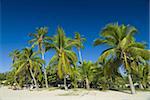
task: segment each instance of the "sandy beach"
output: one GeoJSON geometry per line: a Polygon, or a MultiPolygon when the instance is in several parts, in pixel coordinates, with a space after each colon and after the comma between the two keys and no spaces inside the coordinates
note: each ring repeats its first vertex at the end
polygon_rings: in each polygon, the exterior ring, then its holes
{"type": "Polygon", "coordinates": [[[66,91],[57,89],[57,90],[50,91],[46,90],[35,91],[25,90],[12,90],[7,88],[9,87],[1,87],[0,90],[0,100],[43,100],[41,99],[46,100],[150,100],[150,92],[138,92],[134,95],[132,95],[128,93],[119,92],[115,91],[100,91],[92,90],[88,91],[84,90],[70,90],[66,91]]]}

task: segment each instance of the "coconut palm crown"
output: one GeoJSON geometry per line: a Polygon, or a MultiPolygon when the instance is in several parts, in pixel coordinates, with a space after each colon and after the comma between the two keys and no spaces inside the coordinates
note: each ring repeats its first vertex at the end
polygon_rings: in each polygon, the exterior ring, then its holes
{"type": "Polygon", "coordinates": [[[38,86],[35,76],[36,73],[40,72],[41,68],[39,67],[43,66],[41,65],[45,63],[44,60],[42,60],[39,56],[38,58],[38,53],[36,52],[32,52],[34,51],[30,48],[24,48],[22,52],[20,57],[19,58],[13,65],[15,68],[16,66],[17,71],[16,69],[16,74],[20,73],[24,71],[29,71],[36,87],[37,89],[38,87],[38,86]]]}
{"type": "Polygon", "coordinates": [[[64,76],[64,84],[66,90],[67,88],[66,83],[66,79],[67,75],[71,75],[71,67],[75,67],[77,61],[77,57],[75,53],[72,49],[72,47],[76,47],[74,46],[78,45],[78,42],[74,41],[73,39],[69,38],[66,37],[65,34],[64,30],[60,27],[57,28],[57,33],[51,40],[51,42],[47,42],[46,45],[46,50],[54,49],[56,53],[55,54],[51,59],[49,64],[51,65],[52,64],[57,66],[57,73],[59,77],[59,78],[63,78],[64,76]]]}
{"type": "Polygon", "coordinates": [[[135,94],[135,88],[134,88],[131,76],[131,66],[129,66],[129,62],[133,56],[138,55],[145,59],[149,59],[149,57],[148,55],[150,52],[144,49],[144,45],[140,43],[135,41],[134,35],[137,31],[137,29],[135,27],[128,25],[127,26],[123,25],[118,25],[118,23],[114,23],[116,24],[108,24],[102,31],[100,35],[101,35],[101,38],[95,40],[94,42],[94,46],[96,46],[102,44],[106,44],[111,48],[106,49],[99,58],[98,61],[100,62],[106,58],[108,59],[112,57],[115,58],[117,58],[116,57],[121,59],[128,75],[128,77],[131,89],[131,93],[135,94]]]}

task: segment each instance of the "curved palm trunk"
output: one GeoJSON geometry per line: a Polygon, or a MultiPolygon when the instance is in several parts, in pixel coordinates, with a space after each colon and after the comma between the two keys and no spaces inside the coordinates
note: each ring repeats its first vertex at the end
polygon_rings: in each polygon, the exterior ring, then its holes
{"type": "MultiPolygon", "coordinates": [[[[130,73],[128,73],[129,85],[130,83],[131,94],[135,94],[136,92],[135,93],[135,88],[133,84],[132,78],[130,73]]],[[[129,68],[127,61],[127,58],[125,52],[123,52],[125,64],[126,68],[129,68]]]]}
{"type": "Polygon", "coordinates": [[[31,68],[29,68],[30,72],[31,75],[35,85],[36,89],[38,89],[37,81],[36,80],[33,73],[31,68]]]}
{"type": "MultiPolygon", "coordinates": [[[[42,66],[44,66],[43,71],[44,69],[44,75],[46,88],[48,88],[48,86],[47,75],[45,65],[42,66]]],[[[44,52],[42,52],[42,58],[44,61],[44,52]]]]}
{"type": "Polygon", "coordinates": [[[89,82],[88,78],[85,79],[86,83],[86,88],[89,89],[90,89],[89,82]]]}
{"type": "Polygon", "coordinates": [[[78,51],[79,59],[82,65],[83,62],[82,57],[82,56],[80,48],[78,48],[78,51]]]}
{"type": "Polygon", "coordinates": [[[69,90],[68,89],[66,81],[66,74],[64,77],[64,86],[65,90],[69,90]]]}

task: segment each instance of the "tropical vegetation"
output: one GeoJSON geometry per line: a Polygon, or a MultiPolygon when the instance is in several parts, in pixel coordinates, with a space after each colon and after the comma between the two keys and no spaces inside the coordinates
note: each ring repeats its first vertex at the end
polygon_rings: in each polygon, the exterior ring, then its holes
{"type": "Polygon", "coordinates": [[[64,31],[62,27],[57,27],[56,34],[49,36],[47,27],[43,27],[37,28],[35,33],[30,33],[31,40],[29,40],[29,44],[33,44],[20,50],[17,49],[11,52],[9,56],[12,58],[12,70],[8,72],[0,74],[0,84],[9,85],[14,86],[14,83],[17,87],[22,88],[26,87],[27,88],[32,86],[36,88],[36,89],[46,87],[46,88],[51,87],[59,87],[67,90],[70,88],[80,88],[106,90],[110,89],[114,90],[125,90],[130,88],[132,94],[136,94],[136,89],[141,89],[143,90],[150,89],[150,51],[146,49],[146,44],[141,42],[137,42],[135,38],[135,34],[137,33],[137,29],[133,26],[129,25],[123,25],[125,24],[120,25],[117,23],[112,23],[105,26],[100,32],[100,37],[94,40],[93,45],[96,46],[106,45],[107,49],[103,51],[99,57],[96,62],[88,61],[84,60],[81,52],[84,48],[84,43],[86,43],[86,38],[82,36],[79,32],[75,32],[74,37],[72,38],[67,36],[64,31]],[[47,55],[53,51],[53,56],[47,55]],[[47,59],[51,59],[48,62],[47,59]]]}

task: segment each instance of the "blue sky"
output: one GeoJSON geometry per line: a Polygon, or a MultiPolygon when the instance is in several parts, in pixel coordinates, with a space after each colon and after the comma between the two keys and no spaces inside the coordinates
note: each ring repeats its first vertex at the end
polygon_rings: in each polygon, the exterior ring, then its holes
{"type": "MultiPolygon", "coordinates": [[[[92,44],[94,39],[98,37],[100,31],[106,24],[116,22],[120,24],[129,24],[135,26],[138,30],[138,34],[134,37],[136,37],[137,41],[144,41],[149,42],[149,16],[148,12],[149,8],[149,4],[148,0],[0,0],[1,8],[0,7],[1,12],[0,15],[1,19],[0,30],[0,72],[5,72],[11,69],[11,58],[7,56],[12,50],[17,49],[21,49],[27,46],[29,46],[27,41],[31,39],[28,36],[29,33],[34,32],[36,27],[45,26],[49,27],[49,35],[52,36],[55,32],[58,25],[63,27],[67,35],[73,37],[73,33],[77,31],[81,33],[88,40],[84,43],[85,47],[82,51],[84,59],[89,60],[96,61],[99,56],[103,50],[107,48],[106,46],[93,47],[92,44]]],[[[53,54],[52,50],[51,52],[46,54],[47,62],[53,54]]]]}

